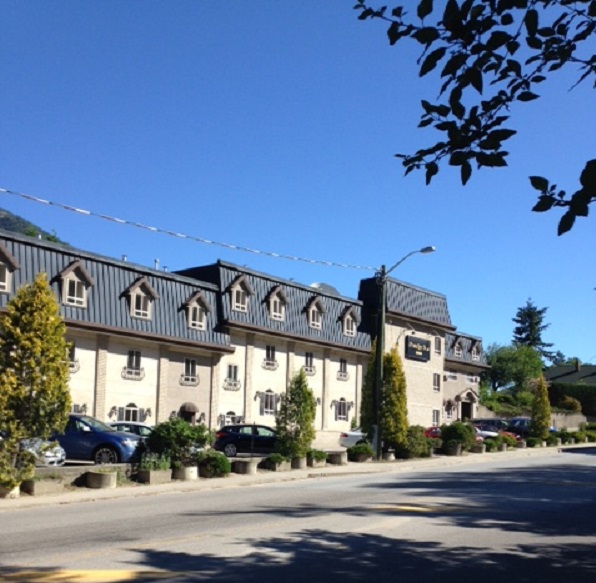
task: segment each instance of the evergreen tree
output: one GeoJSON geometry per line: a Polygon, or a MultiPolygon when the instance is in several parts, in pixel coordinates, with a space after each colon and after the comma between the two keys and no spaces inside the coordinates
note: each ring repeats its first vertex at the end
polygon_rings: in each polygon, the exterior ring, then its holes
{"type": "Polygon", "coordinates": [[[554,345],[551,343],[547,343],[542,340],[542,334],[551,324],[544,324],[544,318],[548,308],[537,308],[529,298],[525,306],[518,308],[516,316],[512,321],[516,324],[513,334],[513,344],[517,346],[528,346],[536,349],[543,359],[551,360],[554,357],[553,352],[546,350],[554,345]]]}
{"type": "Polygon", "coordinates": [[[370,440],[373,436],[373,427],[375,424],[374,399],[376,371],[376,340],[374,340],[371,347],[371,351],[369,355],[366,371],[362,388],[360,411],[360,427],[370,440]]]}
{"type": "Polygon", "coordinates": [[[0,322],[0,426],[7,434],[0,454],[2,467],[6,469],[25,462],[20,448],[20,440],[29,437],[49,438],[55,431],[62,431],[66,424],[70,408],[68,346],[65,336],[66,329],[54,294],[47,282],[45,274],[39,274],[33,284],[22,287],[9,302],[0,322]]]}
{"type": "Polygon", "coordinates": [[[304,370],[301,369],[292,379],[286,393],[282,395],[280,407],[276,417],[277,446],[278,452],[291,458],[305,457],[316,435],[314,424],[316,409],[316,402],[312,391],[309,387],[304,370]]]}
{"type": "Polygon", "coordinates": [[[407,443],[408,422],[407,409],[406,380],[401,359],[395,347],[388,353],[384,354],[383,361],[383,379],[380,412],[380,428],[382,441],[385,447],[391,447],[397,450],[405,447],[407,443]]]}
{"type": "Polygon", "coordinates": [[[550,426],[551,410],[549,401],[547,384],[543,376],[541,376],[536,387],[536,393],[532,408],[530,431],[530,435],[544,440],[548,437],[550,426]]]}

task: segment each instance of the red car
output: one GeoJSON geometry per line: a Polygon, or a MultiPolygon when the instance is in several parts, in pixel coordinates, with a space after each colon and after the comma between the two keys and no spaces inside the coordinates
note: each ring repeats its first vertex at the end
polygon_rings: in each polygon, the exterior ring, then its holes
{"type": "Polygon", "coordinates": [[[424,433],[425,437],[430,438],[439,438],[441,434],[440,428],[435,426],[426,429],[424,433]]]}

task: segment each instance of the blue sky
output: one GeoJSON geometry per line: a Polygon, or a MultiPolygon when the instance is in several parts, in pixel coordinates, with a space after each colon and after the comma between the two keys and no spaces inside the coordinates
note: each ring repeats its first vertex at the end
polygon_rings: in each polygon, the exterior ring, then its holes
{"type": "MultiPolygon", "coordinates": [[[[544,89],[540,100],[513,110],[511,125],[519,131],[507,147],[511,154],[508,169],[476,172],[464,189],[457,175],[445,167],[427,188],[422,174],[403,175],[401,164],[393,155],[432,143],[433,130],[417,130],[421,99],[435,99],[436,81],[417,77],[418,47],[389,47],[382,22],[359,22],[351,0],[287,2],[110,0],[0,1],[2,40],[0,71],[4,84],[0,97],[0,187],[102,214],[224,243],[322,261],[372,267],[389,266],[414,249],[434,244],[436,253],[410,257],[392,275],[397,278],[446,295],[453,323],[463,332],[483,337],[484,344],[511,342],[515,312],[529,297],[539,307],[548,307],[544,339],[566,354],[596,364],[596,216],[579,220],[572,231],[560,238],[555,234],[560,213],[531,213],[536,197],[527,176],[545,176],[571,191],[587,159],[594,156],[596,125],[593,92],[588,83],[569,92],[575,76],[559,74],[544,89]]],[[[171,271],[221,259],[303,283],[327,282],[349,297],[356,297],[359,279],[374,272],[277,259],[171,237],[2,194],[0,206],[24,217],[77,247],[152,267],[156,258],[171,271]]]]}

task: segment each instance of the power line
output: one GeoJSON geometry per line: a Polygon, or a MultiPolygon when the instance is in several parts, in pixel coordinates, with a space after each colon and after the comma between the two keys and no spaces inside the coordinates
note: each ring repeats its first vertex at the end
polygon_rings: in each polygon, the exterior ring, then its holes
{"type": "Polygon", "coordinates": [[[236,251],[266,256],[278,259],[342,268],[359,270],[378,271],[375,267],[354,265],[294,256],[268,251],[259,250],[237,245],[215,241],[196,236],[181,233],[143,224],[138,222],[122,219],[56,202],[43,199],[30,195],[0,187],[0,192],[12,195],[34,202],[56,207],[85,216],[91,216],[115,223],[132,226],[137,228],[178,238],[185,239],[204,244],[212,245],[236,251]]]}

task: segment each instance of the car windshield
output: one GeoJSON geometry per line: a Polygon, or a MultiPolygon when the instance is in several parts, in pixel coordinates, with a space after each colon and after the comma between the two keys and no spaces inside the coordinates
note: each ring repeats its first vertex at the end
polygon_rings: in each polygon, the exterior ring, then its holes
{"type": "Polygon", "coordinates": [[[113,432],[117,431],[117,430],[102,422],[92,417],[88,416],[81,416],[77,417],[81,422],[89,426],[98,431],[113,432]]]}

